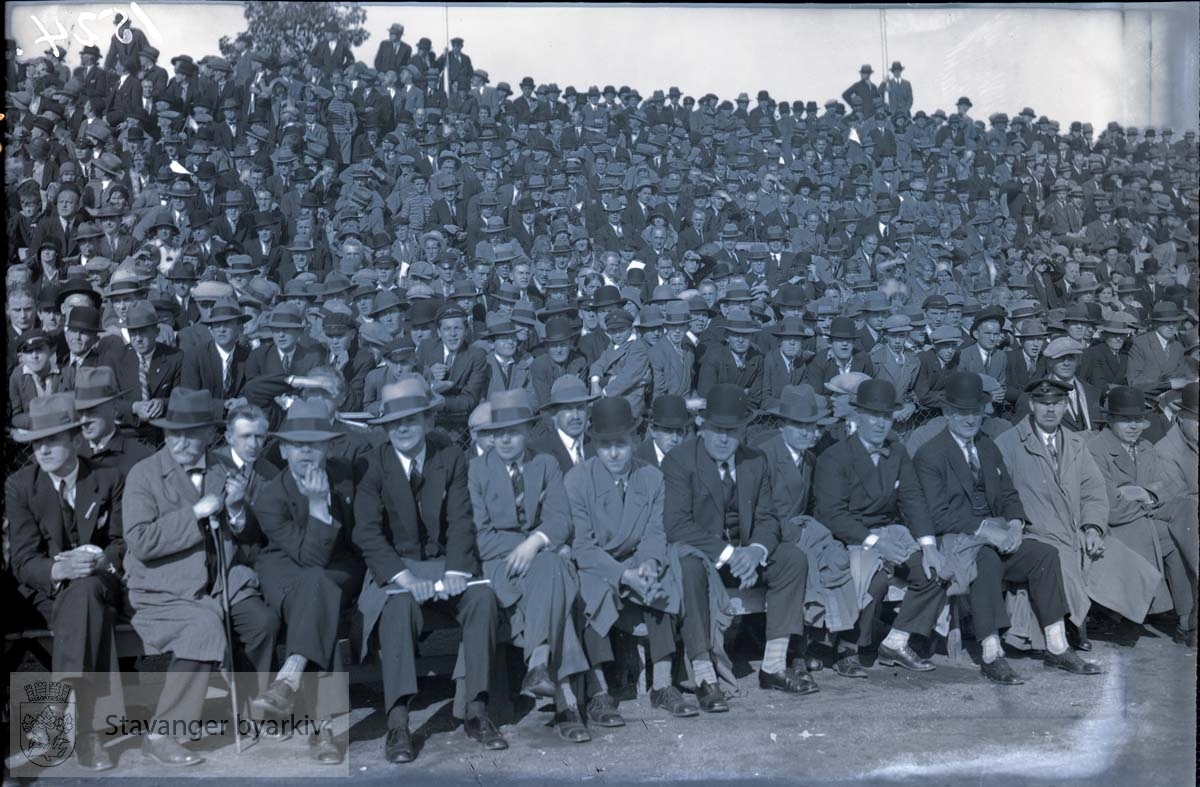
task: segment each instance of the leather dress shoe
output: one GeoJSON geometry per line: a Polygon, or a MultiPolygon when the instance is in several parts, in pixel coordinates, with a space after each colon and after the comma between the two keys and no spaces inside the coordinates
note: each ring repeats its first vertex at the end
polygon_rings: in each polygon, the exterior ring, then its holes
{"type": "Polygon", "coordinates": [[[877,662],[883,665],[899,666],[912,671],[920,672],[934,670],[934,665],[929,661],[921,658],[907,645],[901,648],[892,648],[881,644],[878,650],[877,662]]]}
{"type": "Polygon", "coordinates": [[[288,682],[279,679],[272,682],[267,690],[252,700],[251,705],[253,709],[265,714],[270,714],[278,716],[286,716],[291,713],[294,706],[296,692],[288,682]]]}
{"type": "Polygon", "coordinates": [[[1173,641],[1186,647],[1194,649],[1197,647],[1197,631],[1194,629],[1185,629],[1176,627],[1172,635],[1173,641]]]}
{"type": "Polygon", "coordinates": [[[558,735],[565,740],[574,743],[581,743],[590,741],[591,737],[577,708],[570,708],[555,714],[554,721],[558,735]]]}
{"type": "Polygon", "coordinates": [[[1075,627],[1068,627],[1068,639],[1076,650],[1086,652],[1090,652],[1093,648],[1092,643],[1088,637],[1087,625],[1085,624],[1075,627]]]}
{"type": "Polygon", "coordinates": [[[694,704],[688,701],[674,685],[659,689],[650,689],[650,699],[652,707],[663,710],[676,717],[693,717],[699,715],[699,708],[694,704]]]}
{"type": "Polygon", "coordinates": [[[412,741],[409,729],[397,726],[388,730],[385,740],[385,760],[391,763],[405,763],[413,761],[416,755],[415,747],[412,741]]]}
{"type": "Polygon", "coordinates": [[[322,726],[318,732],[310,735],[308,741],[310,758],[319,764],[332,765],[341,763],[343,755],[335,740],[331,727],[327,723],[322,726]]]}
{"type": "Polygon", "coordinates": [[[854,678],[868,678],[870,675],[859,659],[858,655],[853,653],[844,656],[835,661],[832,668],[835,673],[843,677],[854,678]]]}
{"type": "Polygon", "coordinates": [[[487,716],[481,717],[472,717],[465,720],[464,729],[468,737],[480,743],[486,750],[503,750],[508,748],[508,743],[494,723],[487,716]]]}
{"type": "Polygon", "coordinates": [[[587,718],[590,723],[603,727],[620,727],[625,726],[625,721],[617,709],[616,704],[609,693],[602,693],[594,696],[590,699],[586,709],[587,718]]]}
{"type": "Polygon", "coordinates": [[[1025,683],[1012,668],[1004,657],[999,657],[991,662],[982,662],[981,667],[982,674],[992,682],[1003,685],[1020,685],[1025,683]]]}
{"type": "Polygon", "coordinates": [[[548,668],[544,665],[540,665],[529,670],[522,682],[521,694],[533,698],[553,698],[555,694],[555,686],[549,675],[548,668]]]}
{"type": "Polygon", "coordinates": [[[1043,657],[1044,666],[1048,668],[1058,668],[1073,674],[1086,675],[1102,674],[1102,670],[1096,663],[1085,661],[1069,649],[1060,654],[1053,654],[1047,651],[1043,657]]]}
{"type": "Polygon", "coordinates": [[[729,708],[725,695],[717,685],[704,681],[696,688],[696,694],[700,709],[709,713],[727,712],[729,708]]]}
{"type": "Polygon", "coordinates": [[[812,677],[805,672],[790,668],[778,673],[771,673],[760,670],[758,674],[760,689],[773,690],[802,695],[816,693],[819,689],[812,677]]]}
{"type": "Polygon", "coordinates": [[[103,740],[99,732],[93,732],[79,733],[75,748],[76,759],[81,767],[95,771],[102,771],[111,769],[115,767],[115,763],[111,755],[103,744],[103,740]]]}
{"type": "Polygon", "coordinates": [[[182,767],[195,765],[203,762],[203,757],[187,749],[170,736],[162,736],[154,738],[147,734],[142,736],[142,742],[141,746],[143,753],[158,764],[170,767],[182,767]]]}

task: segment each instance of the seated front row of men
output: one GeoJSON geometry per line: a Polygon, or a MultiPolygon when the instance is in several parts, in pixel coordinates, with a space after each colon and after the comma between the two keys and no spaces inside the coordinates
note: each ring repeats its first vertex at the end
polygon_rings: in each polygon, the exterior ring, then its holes
{"type": "MultiPolygon", "coordinates": [[[[463,638],[455,676],[465,733],[487,750],[509,746],[489,714],[494,656],[504,630],[524,656],[523,695],[553,700],[556,731],[568,742],[588,741],[591,728],[625,724],[606,677],[614,631],[643,632],[649,644],[651,707],[677,717],[728,711],[731,668],[723,644],[731,589],[763,588],[766,599],[766,633],[758,686],[797,695],[816,692],[813,632],[827,631],[838,676],[867,678],[861,654],[877,649],[877,662],[922,672],[934,668],[910,640],[929,637],[950,595],[965,595],[971,609],[984,677],[1002,685],[1022,682],[1001,647],[1011,622],[1005,589],[1030,608],[1021,636],[1052,667],[1087,676],[1101,670],[1074,653],[1089,648],[1083,623],[1092,600],[1135,619],[1170,602],[1161,571],[1142,555],[1151,539],[1195,538],[1187,522],[1160,526],[1159,497],[1195,495],[1194,481],[1143,489],[1131,479],[1113,497],[1084,437],[1060,428],[1067,391],[1051,378],[1030,383],[1031,416],[993,442],[979,432],[988,397],[979,375],[960,371],[948,377],[941,398],[946,427],[911,457],[890,430],[900,404],[891,382],[866,379],[855,391],[842,439],[816,451],[832,421],[827,401],[806,384],[787,386],[768,410],[779,426],[759,450],[742,439],[753,413],[742,388],[717,383],[700,413],[698,433],[678,396],[655,400],[644,441],[628,398],[579,395],[589,407],[588,451],[575,451],[565,474],[558,459],[533,447],[543,417],[525,390],[496,391],[469,421],[475,444],[468,454],[432,425],[442,399],[416,374],[383,387],[377,426],[388,438],[353,464],[337,457],[333,401],[316,389],[293,401],[279,430],[269,434],[265,413],[249,404],[229,412],[222,447],[214,450],[219,407],[207,392],[176,388],[160,420],[166,445],[122,474],[80,455],[87,416],[68,393],[35,398],[13,438],[32,445],[34,459],[6,485],[14,573],[55,633],[53,670],[66,676],[111,669],[106,641],[127,592],[134,627],[150,653],[172,653],[170,675],[154,719],[199,719],[210,671],[234,650],[261,678],[243,694],[250,715],[291,714],[302,682],[316,672],[343,670],[335,645],[356,602],[364,617],[362,652],[376,651],[383,670],[386,760],[407,763],[418,755],[409,726],[409,705],[418,693],[416,647],[429,620],[449,616],[460,624],[463,638]],[[895,584],[906,590],[891,629],[878,632],[881,606],[895,584]],[[675,681],[677,641],[694,694],[686,695],[675,681]],[[274,465],[263,445],[272,436],[280,448],[274,465]],[[276,641],[284,644],[282,663],[273,662],[276,641]],[[226,643],[226,615],[236,642],[226,643]]],[[[311,710],[320,723],[309,742],[313,760],[331,764],[343,758],[329,721],[347,699],[336,697],[311,710]]],[[[169,735],[146,735],[145,754],[164,765],[196,765],[202,758],[169,735]]],[[[77,748],[81,764],[99,770],[115,765],[92,727],[83,726],[77,748]]],[[[1120,425],[1139,416],[1138,404],[1119,394],[1110,402],[1114,440],[1138,436],[1120,425]]],[[[1196,440],[1195,386],[1184,392],[1178,438],[1196,440]]],[[[115,379],[98,379],[87,406],[117,393],[115,379]]]]}

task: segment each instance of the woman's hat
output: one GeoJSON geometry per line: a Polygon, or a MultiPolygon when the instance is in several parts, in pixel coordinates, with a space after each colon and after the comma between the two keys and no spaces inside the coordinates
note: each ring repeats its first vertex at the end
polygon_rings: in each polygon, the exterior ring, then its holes
{"type": "Polygon", "coordinates": [[[298,398],[288,408],[286,417],[279,431],[269,433],[287,443],[320,443],[341,437],[342,433],[333,431],[333,407],[327,400],[312,398],[298,398]]]}
{"type": "Polygon", "coordinates": [[[479,425],[479,429],[483,431],[492,431],[532,422],[539,418],[534,408],[530,393],[525,388],[494,392],[487,402],[492,406],[489,420],[479,425]]]}
{"type": "Polygon", "coordinates": [[[220,422],[223,405],[215,401],[208,390],[196,390],[184,388],[176,388],[172,390],[164,417],[149,420],[153,426],[166,430],[182,430],[214,425],[220,422]]]}
{"type": "Polygon", "coordinates": [[[896,399],[896,391],[894,386],[890,381],[871,379],[863,382],[858,388],[851,403],[856,409],[873,414],[890,416],[903,407],[896,399]]]}
{"type": "Polygon", "coordinates": [[[369,424],[380,425],[403,419],[412,415],[433,410],[444,404],[444,397],[430,392],[423,377],[417,374],[406,374],[394,383],[383,386],[380,393],[381,401],[379,417],[370,420],[369,424]]]}
{"type": "Polygon", "coordinates": [[[746,425],[754,415],[743,388],[737,385],[720,383],[713,386],[710,390],[701,414],[704,423],[721,428],[738,428],[746,425]]]}
{"type": "Polygon", "coordinates": [[[827,400],[816,393],[812,386],[806,383],[797,385],[788,385],[783,388],[779,401],[775,406],[766,408],[767,413],[785,420],[799,423],[829,425],[835,422],[830,413],[827,400]]]}
{"type": "Polygon", "coordinates": [[[638,425],[638,421],[634,416],[631,405],[625,397],[605,397],[596,402],[591,409],[589,428],[589,434],[596,440],[610,440],[624,437],[634,432],[638,425]]]}
{"type": "Polygon", "coordinates": [[[16,417],[11,439],[20,443],[28,443],[80,427],[82,423],[71,394],[66,392],[37,397],[30,401],[27,413],[16,417]]]}

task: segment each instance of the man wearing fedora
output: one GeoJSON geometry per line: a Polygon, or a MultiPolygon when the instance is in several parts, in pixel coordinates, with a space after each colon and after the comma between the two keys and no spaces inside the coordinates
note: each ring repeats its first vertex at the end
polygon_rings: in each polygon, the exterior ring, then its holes
{"type": "MultiPolygon", "coordinates": [[[[366,571],[351,537],[354,521],[355,470],[347,461],[330,457],[330,442],[343,435],[333,429],[333,407],[327,400],[299,398],[292,402],[282,426],[272,435],[278,439],[285,468],[259,492],[252,506],[253,516],[268,545],[257,555],[255,563],[267,602],[284,624],[286,660],[266,691],[255,699],[253,707],[264,714],[286,716],[292,712],[304,672],[310,667],[323,672],[342,672],[345,668],[336,647],[341,621],[353,606],[366,571]]],[[[345,756],[332,736],[331,715],[348,710],[349,700],[335,679],[333,692],[319,699],[314,709],[320,728],[310,736],[310,756],[320,764],[336,764],[345,756]]]]}
{"type": "Polygon", "coordinates": [[[684,610],[681,622],[681,634],[697,687],[697,702],[704,712],[721,712],[729,709],[723,690],[718,686],[714,658],[720,659],[723,653],[711,637],[710,582],[746,589],[761,584],[766,587],[766,645],[758,679],[761,688],[797,694],[812,693],[818,689],[806,671],[788,667],[787,658],[791,637],[804,635],[804,596],[809,564],[797,546],[782,542],[779,521],[772,495],[766,457],[743,444],[744,431],[753,413],[747,393],[737,385],[717,383],[708,392],[699,436],[684,441],[663,458],[661,467],[666,487],[663,520],[668,541],[679,551],[684,610]]]}
{"type": "Polygon", "coordinates": [[[469,414],[485,396],[489,382],[489,370],[484,350],[466,343],[466,313],[457,306],[447,305],[437,312],[436,335],[420,343],[417,348],[416,363],[430,381],[434,391],[446,400],[436,417],[440,427],[462,431],[469,414]]]}
{"type": "Polygon", "coordinates": [[[135,427],[138,433],[148,442],[157,443],[158,433],[147,426],[149,421],[162,416],[171,392],[181,381],[182,355],[177,349],[159,341],[159,318],[153,306],[143,300],[131,306],[127,314],[125,327],[129,333],[129,345],[109,358],[116,374],[118,388],[123,391],[118,407],[122,419],[135,427]]]}
{"type": "Polygon", "coordinates": [[[589,392],[587,384],[574,375],[565,375],[555,381],[551,388],[548,401],[541,405],[541,411],[547,415],[548,423],[544,420],[531,439],[531,448],[538,453],[548,455],[556,460],[563,474],[594,455],[594,444],[586,432],[589,404],[599,398],[589,392]]]}
{"type": "MultiPolygon", "coordinates": [[[[1029,602],[1046,638],[1046,664],[1077,674],[1097,674],[1100,669],[1081,660],[1069,649],[1064,622],[1068,610],[1057,552],[1047,544],[1022,538],[1026,520],[1021,501],[995,443],[980,433],[984,411],[990,399],[977,373],[958,371],[949,376],[942,395],[942,410],[947,426],[919,449],[913,461],[929,504],[933,527],[949,560],[960,561],[963,569],[972,561],[975,573],[967,591],[976,637],[982,648],[981,672],[991,681],[1005,686],[1023,682],[1004,657],[999,632],[1011,626],[1003,595],[1004,582],[1027,585],[1029,602]]],[[[957,584],[968,584],[956,574],[957,584]]]]}
{"type": "MultiPolygon", "coordinates": [[[[1062,426],[1074,431],[1092,432],[1099,429],[1102,421],[1101,392],[1077,376],[1080,357],[1085,348],[1084,343],[1065,336],[1061,336],[1049,341],[1039,356],[1043,359],[1045,374],[1067,387],[1068,394],[1062,426]]],[[[1012,418],[1016,422],[1031,413],[1029,386],[1018,400],[1012,418]]]]}
{"type": "Polygon", "coordinates": [[[630,633],[639,624],[645,625],[653,666],[652,706],[677,716],[695,716],[700,710],[684,699],[672,681],[672,665],[675,648],[674,620],[680,609],[682,586],[671,570],[662,518],[664,489],[661,471],[635,457],[634,433],[638,425],[626,398],[603,398],[594,405],[590,433],[598,446],[597,455],[568,471],[564,480],[574,534],[572,557],[579,570],[581,621],[584,645],[591,666],[587,683],[587,718],[593,724],[609,728],[625,725],[605,679],[604,666],[615,658],[608,636],[614,626],[630,633]]]}
{"type": "Polygon", "coordinates": [[[635,455],[640,459],[656,467],[661,467],[662,460],[673,448],[691,436],[691,432],[695,425],[695,417],[688,411],[686,400],[680,396],[666,394],[653,400],[647,434],[636,449],[635,455]]]}
{"type": "Polygon", "coordinates": [[[901,77],[905,67],[898,61],[891,63],[890,72],[891,76],[883,81],[879,88],[880,97],[886,105],[889,115],[903,114],[908,116],[913,105],[913,91],[910,81],[901,77]]]}
{"type": "Polygon", "coordinates": [[[1108,499],[1110,533],[1148,561],[1163,575],[1150,609],[1151,614],[1174,610],[1182,622],[1191,618],[1196,593],[1189,577],[1195,577],[1195,557],[1186,558],[1176,546],[1173,530],[1179,532],[1180,526],[1171,524],[1191,514],[1194,508],[1186,498],[1167,498],[1163,496],[1164,487],[1159,454],[1142,435],[1148,425],[1149,410],[1144,392],[1138,388],[1119,386],[1109,391],[1105,405],[1106,427],[1089,442],[1089,448],[1105,480],[1108,499]]]}
{"type": "Polygon", "coordinates": [[[688,397],[694,392],[693,375],[695,367],[694,347],[685,338],[691,319],[691,313],[687,302],[679,299],[673,299],[663,305],[663,332],[661,338],[647,351],[653,387],[651,403],[666,395],[688,397]]]}
{"type": "Polygon", "coordinates": [[[1188,377],[1183,367],[1184,348],[1177,340],[1179,328],[1185,315],[1173,301],[1161,301],[1154,304],[1150,317],[1154,329],[1133,337],[1129,351],[1128,374],[1128,384],[1145,388],[1152,388],[1178,377],[1188,377]]]}
{"type": "Polygon", "coordinates": [[[582,379],[586,376],[588,364],[586,360],[576,347],[576,330],[567,316],[559,315],[546,320],[542,347],[544,352],[534,355],[529,371],[530,385],[536,403],[543,404],[550,400],[553,384],[566,374],[582,379]]]}
{"type": "Polygon", "coordinates": [[[1124,385],[1128,378],[1128,351],[1129,339],[1135,332],[1136,319],[1126,313],[1114,312],[1099,328],[1099,339],[1084,350],[1080,357],[1078,375],[1083,381],[1101,392],[1106,392],[1116,386],[1124,385]]]}
{"type": "Polygon", "coordinates": [[[216,302],[200,320],[210,331],[212,341],[195,345],[184,351],[182,360],[181,383],[185,388],[208,390],[213,398],[228,405],[238,398],[245,380],[245,366],[251,351],[240,341],[243,327],[251,318],[231,299],[221,299],[216,302]]]}
{"type": "Polygon", "coordinates": [[[81,431],[82,439],[78,453],[96,467],[117,470],[124,478],[133,465],[154,453],[154,448],[118,430],[117,400],[121,393],[117,386],[116,377],[110,366],[80,368],[75,379],[75,406],[82,420],[81,431]]]}
{"type": "Polygon", "coordinates": [[[532,382],[530,372],[535,356],[518,351],[517,326],[508,318],[493,314],[487,316],[485,329],[481,338],[491,343],[491,351],[487,356],[489,371],[488,396],[497,391],[515,388],[531,388],[532,382]]]}
{"type": "Polygon", "coordinates": [[[823,389],[825,384],[835,376],[849,372],[858,372],[871,376],[875,375],[874,365],[869,355],[854,350],[858,335],[854,320],[849,317],[834,317],[829,324],[829,347],[825,353],[818,353],[806,366],[801,379],[815,388],[823,389]]]}
{"type": "Polygon", "coordinates": [[[973,340],[965,344],[958,350],[956,358],[951,363],[952,368],[957,368],[959,371],[990,375],[1002,385],[1006,385],[1008,360],[1000,346],[1006,319],[1005,311],[999,307],[990,307],[980,311],[974,318],[969,333],[973,340]]]}
{"type": "Polygon", "coordinates": [[[1162,580],[1161,574],[1140,555],[1127,547],[1121,539],[1111,537],[1108,496],[1104,476],[1088,448],[1088,435],[1064,427],[1071,386],[1050,375],[1033,380],[1025,389],[1031,412],[994,440],[1020,497],[1028,524],[1024,535],[1052,546],[1058,551],[1071,624],[1075,630],[1075,648],[1086,651],[1092,648],[1087,632],[1087,616],[1093,600],[1135,622],[1141,622],[1147,613],[1162,580]]]}
{"type": "MultiPolygon", "coordinates": [[[[907,584],[905,596],[892,627],[879,646],[877,662],[920,672],[934,669],[932,662],[919,656],[909,645],[910,635],[929,636],[945,600],[943,555],[939,552],[927,504],[911,460],[902,443],[889,436],[895,414],[901,407],[892,384],[881,379],[861,382],[852,400],[854,431],[819,455],[814,474],[815,498],[814,515],[866,565],[859,571],[870,572],[868,592],[870,598],[859,615],[857,644],[858,654],[874,644],[879,611],[889,583],[886,570],[890,564],[893,576],[907,584]]],[[[842,639],[835,671],[847,677],[867,677],[856,652],[842,639]]]]}
{"type": "Polygon", "coordinates": [[[467,702],[465,731],[489,750],[507,749],[507,743],[487,715],[488,688],[492,669],[492,655],[497,646],[498,606],[490,586],[467,582],[482,575],[467,480],[467,460],[460,448],[440,433],[433,432],[433,413],[443,399],[428,391],[425,381],[414,373],[382,388],[381,413],[371,423],[386,430],[390,441],[370,454],[366,472],[356,490],[354,543],[359,547],[370,571],[358,604],[363,614],[364,652],[373,630],[378,630],[388,728],[384,757],[390,762],[409,762],[417,755],[408,730],[408,705],[417,693],[416,645],[425,625],[425,615],[454,617],[463,628],[464,673],[459,676],[467,702]]]}
{"type": "Polygon", "coordinates": [[[245,500],[245,482],[206,457],[220,406],[204,391],[174,389],[163,415],[151,423],[164,431],[165,446],[133,467],[126,480],[123,505],[127,550],[125,569],[133,624],[148,654],[173,654],[150,730],[143,736],[142,751],[161,766],[197,765],[204,758],[179,744],[174,736],[153,731],[163,725],[200,720],[211,671],[234,646],[226,641],[225,614],[251,667],[261,675],[259,690],[269,673],[279,621],[260,596],[258,577],[250,567],[235,561],[237,542],[254,534],[245,500]],[[217,569],[222,562],[229,567],[225,577],[217,569]],[[218,560],[216,548],[224,550],[225,561],[218,560]]]}
{"type": "MultiPolygon", "coordinates": [[[[1171,518],[1169,525],[1176,547],[1184,559],[1192,589],[1196,587],[1198,543],[1197,510],[1198,470],[1197,447],[1200,434],[1200,383],[1190,382],[1182,389],[1174,424],[1154,446],[1159,459],[1160,498],[1169,501],[1180,500],[1180,516],[1171,518]]],[[[1196,648],[1197,606],[1194,599],[1190,618],[1181,618],[1173,635],[1175,640],[1192,648],[1196,648]]]]}
{"type": "Polygon", "coordinates": [[[114,760],[104,747],[92,719],[97,698],[110,691],[108,686],[93,685],[84,673],[105,673],[118,667],[112,660],[113,628],[122,605],[121,572],[124,553],[122,502],[125,477],[118,469],[100,467],[80,455],[82,417],[78,414],[71,394],[59,393],[36,398],[13,425],[12,440],[32,448],[33,459],[5,482],[5,514],[11,546],[11,569],[24,594],[55,635],[50,664],[54,674],[64,676],[75,688],[79,725],[75,748],[81,765],[94,771],[114,768],[114,760]]]}
{"type": "Polygon", "coordinates": [[[1007,361],[1005,403],[1008,408],[1014,408],[1026,385],[1032,377],[1039,374],[1041,353],[1046,345],[1049,335],[1042,320],[1034,318],[1027,318],[1016,321],[1013,332],[1015,346],[1006,351],[1007,361]]]}
{"type": "Polygon", "coordinates": [[[570,513],[558,463],[551,456],[534,452],[529,444],[529,428],[538,418],[529,392],[519,389],[500,392],[489,398],[490,416],[476,428],[494,436],[491,449],[469,462],[468,481],[479,556],[483,564],[483,572],[512,626],[513,643],[522,649],[527,670],[520,693],[537,698],[555,699],[555,726],[560,737],[573,743],[591,740],[570,679],[590,669],[574,619],[574,607],[579,590],[578,579],[560,550],[572,540],[570,513]]]}
{"type": "Polygon", "coordinates": [[[388,29],[388,39],[380,42],[374,61],[374,67],[381,75],[391,71],[398,73],[407,65],[412,53],[412,48],[408,43],[403,41],[404,25],[394,22],[388,29]]]}
{"type": "Polygon", "coordinates": [[[645,343],[636,339],[633,334],[633,317],[624,309],[610,309],[604,316],[603,331],[608,340],[606,347],[588,369],[591,380],[598,380],[601,394],[605,396],[622,396],[628,400],[636,416],[640,417],[644,406],[646,388],[652,383],[650,363],[645,343]]]}
{"type": "Polygon", "coordinates": [[[757,346],[753,346],[751,337],[760,333],[760,325],[747,308],[740,306],[730,306],[723,321],[725,348],[715,348],[703,354],[697,374],[696,392],[701,397],[706,397],[715,385],[732,385],[743,391],[751,407],[761,406],[764,355],[757,346]]]}

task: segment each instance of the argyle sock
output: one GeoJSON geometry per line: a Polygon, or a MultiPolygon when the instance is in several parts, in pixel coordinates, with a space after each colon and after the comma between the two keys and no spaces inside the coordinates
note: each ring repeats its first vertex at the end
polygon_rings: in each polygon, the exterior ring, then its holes
{"type": "Polygon", "coordinates": [[[575,708],[577,707],[577,700],[572,688],[569,680],[565,680],[557,684],[555,691],[555,705],[557,710],[562,711],[575,708]]]}
{"type": "Polygon", "coordinates": [[[530,656],[528,666],[529,670],[539,666],[544,666],[548,664],[549,654],[549,646],[544,644],[535,647],[530,656]]]}
{"type": "Polygon", "coordinates": [[[602,667],[594,667],[587,675],[587,688],[588,696],[594,696],[608,693],[608,686],[602,667]]]}
{"type": "Polygon", "coordinates": [[[775,674],[781,673],[786,669],[787,653],[789,637],[782,637],[768,640],[765,647],[761,670],[766,673],[775,674]]]}
{"type": "Polygon", "coordinates": [[[287,683],[294,690],[298,690],[302,674],[307,666],[307,661],[306,657],[296,654],[292,654],[287,657],[284,664],[276,676],[276,680],[281,680],[287,683]]]}
{"type": "Polygon", "coordinates": [[[1058,655],[1066,652],[1068,648],[1068,644],[1066,636],[1065,623],[1061,620],[1044,627],[1044,633],[1047,645],[1047,649],[1051,654],[1058,655]]]}
{"type": "Polygon", "coordinates": [[[652,675],[653,687],[659,689],[664,689],[668,687],[672,684],[672,659],[668,658],[653,663],[653,670],[652,675]]]}
{"type": "Polygon", "coordinates": [[[884,639],[882,645],[897,650],[902,649],[907,646],[910,634],[893,628],[884,639]]]}
{"type": "Polygon", "coordinates": [[[715,673],[715,669],[711,660],[707,659],[692,659],[692,665],[695,681],[697,686],[705,682],[715,685],[717,680],[715,673]]]}
{"type": "Polygon", "coordinates": [[[994,633],[987,636],[981,641],[982,651],[982,659],[984,663],[992,663],[1002,655],[1000,640],[998,634],[994,633]]]}

